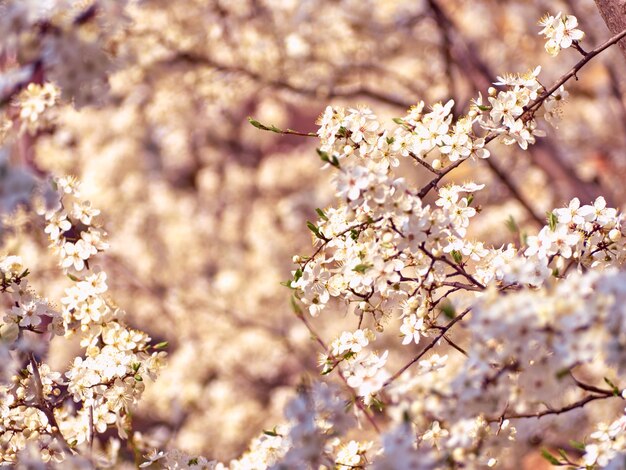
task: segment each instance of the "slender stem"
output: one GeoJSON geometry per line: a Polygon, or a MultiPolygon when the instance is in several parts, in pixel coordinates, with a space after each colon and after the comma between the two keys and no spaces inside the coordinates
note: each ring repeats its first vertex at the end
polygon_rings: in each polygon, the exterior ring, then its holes
{"type": "Polygon", "coordinates": [[[64,450],[72,454],[76,453],[69,445],[60,431],[60,428],[52,410],[49,404],[45,399],[43,392],[43,386],[36,360],[33,353],[29,353],[29,360],[32,370],[32,376],[34,384],[37,404],[37,408],[45,414],[49,422],[51,429],[51,435],[57,439],[64,450]]]}
{"type": "Polygon", "coordinates": [[[611,38],[604,43],[589,52],[566,73],[559,78],[554,84],[535,100],[520,117],[519,119],[534,108],[539,107],[544,101],[564,84],[572,78],[576,76],[576,73],[592,59],[599,54],[625,37],[626,37],[626,29],[611,38]]]}
{"type": "Polygon", "coordinates": [[[409,152],[409,156],[410,156],[418,163],[434,174],[439,175],[441,171],[434,168],[425,160],[421,158],[414,153],[413,152],[409,152]]]}
{"type": "MultiPolygon", "coordinates": [[[[427,250],[425,248],[424,244],[420,245],[420,249],[423,253],[434,261],[439,261],[443,262],[451,267],[460,275],[464,277],[473,284],[481,290],[485,290],[485,286],[477,280],[470,274],[466,272],[463,268],[447,259],[445,256],[435,256],[427,250]]],[[[455,285],[451,287],[456,287],[455,285]]]]}
{"type": "Polygon", "coordinates": [[[331,238],[324,240],[320,246],[316,250],[301,266],[301,268],[303,271],[307,264],[317,256],[321,251],[332,239],[340,237],[350,232],[361,228],[370,224],[374,224],[382,220],[382,217],[376,219],[356,224],[347,228],[338,234],[331,238]]]}
{"type": "MultiPolygon", "coordinates": [[[[351,394],[355,404],[362,412],[377,434],[381,433],[380,429],[373,417],[360,399],[360,398],[356,393],[353,388],[348,385],[347,380],[339,368],[336,368],[339,376],[347,387],[351,394]]],[[[328,355],[329,352],[329,348],[312,326],[304,314],[297,314],[297,316],[303,323],[313,338],[322,348],[328,355]]]]}
{"type": "Polygon", "coordinates": [[[540,412],[522,413],[517,413],[503,414],[502,416],[487,418],[486,421],[490,423],[495,422],[500,422],[504,420],[511,419],[536,418],[538,419],[546,416],[562,414],[575,409],[584,407],[588,403],[594,401],[613,397],[613,394],[606,395],[602,394],[603,395],[590,395],[580,400],[560,408],[554,409],[548,409],[540,412]]]}
{"type": "Polygon", "coordinates": [[[88,431],[88,441],[89,445],[90,453],[93,454],[93,447],[95,430],[94,427],[94,413],[93,404],[91,404],[88,409],[89,428],[88,431]]]}
{"type": "Polygon", "coordinates": [[[503,170],[500,167],[492,158],[489,158],[485,161],[494,173],[507,188],[513,197],[523,206],[534,221],[541,227],[545,224],[545,218],[538,215],[537,213],[530,203],[525,197],[517,188],[507,173],[503,170]]]}
{"type": "Polygon", "coordinates": [[[463,319],[471,310],[471,308],[467,308],[446,325],[436,337],[417,355],[409,362],[401,368],[388,379],[384,382],[383,387],[384,388],[388,386],[400,376],[411,366],[419,360],[431,349],[436,346],[439,341],[455,324],[463,319]]]}
{"type": "Polygon", "coordinates": [[[602,394],[607,396],[611,395],[615,395],[614,394],[612,390],[604,389],[587,384],[580,381],[570,372],[570,375],[578,387],[586,391],[602,394]]]}
{"type": "MultiPolygon", "coordinates": [[[[555,92],[564,84],[572,78],[576,76],[577,72],[596,56],[611,46],[617,43],[626,36],[626,29],[589,52],[580,60],[566,73],[559,78],[551,87],[547,89],[531,103],[527,106],[523,112],[517,119],[526,119],[531,116],[542,105],[545,100],[555,92]]],[[[435,188],[444,177],[453,170],[462,164],[466,160],[458,160],[444,169],[434,178],[422,188],[418,194],[419,198],[424,198],[431,190],[435,188]]],[[[499,134],[492,132],[485,137],[485,145],[495,139],[499,134]]]]}
{"type": "Polygon", "coordinates": [[[443,338],[447,343],[462,354],[466,356],[467,358],[468,354],[463,348],[462,348],[450,339],[448,336],[444,335],[443,338]]]}

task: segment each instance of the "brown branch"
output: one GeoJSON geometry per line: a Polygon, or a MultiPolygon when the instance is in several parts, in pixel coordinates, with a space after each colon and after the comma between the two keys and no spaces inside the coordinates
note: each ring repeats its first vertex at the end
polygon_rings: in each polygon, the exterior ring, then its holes
{"type": "Polygon", "coordinates": [[[467,308],[448,323],[434,339],[418,354],[383,383],[383,388],[389,386],[393,382],[415,363],[419,360],[431,349],[436,346],[439,341],[453,326],[464,318],[471,310],[471,308],[467,308]]]}
{"type": "Polygon", "coordinates": [[[334,238],[340,237],[344,235],[353,230],[356,230],[368,225],[377,223],[383,219],[381,217],[374,220],[363,222],[349,227],[332,238],[324,240],[312,255],[301,265],[302,271],[310,261],[314,259],[329,242],[334,238]]]}
{"type": "MultiPolygon", "coordinates": [[[[626,0],[595,0],[596,5],[609,30],[614,34],[615,34],[626,29],[626,0]]],[[[620,47],[624,56],[626,57],[626,41],[621,41],[620,47]]]]}
{"type": "Polygon", "coordinates": [[[512,180],[506,172],[501,169],[498,163],[494,160],[493,155],[485,161],[493,172],[507,188],[511,194],[526,210],[531,217],[540,227],[545,225],[545,217],[540,217],[527,199],[517,188],[512,180]]]}
{"type": "MultiPolygon", "coordinates": [[[[622,94],[619,77],[619,73],[616,68],[617,64],[610,60],[607,60],[604,65],[608,73],[610,84],[610,89],[617,102],[619,109],[619,113],[623,129],[626,136],[626,106],[622,94]]],[[[569,10],[582,22],[585,20],[585,14],[579,11],[577,2],[570,0],[566,1],[569,10]]],[[[587,38],[593,43],[597,42],[593,28],[584,28],[587,38]]],[[[622,28],[618,28],[616,32],[626,29],[626,25],[622,28]]]]}
{"type": "MultiPolygon", "coordinates": [[[[529,150],[528,154],[534,164],[548,175],[557,187],[567,188],[566,197],[570,198],[575,194],[582,199],[591,200],[600,193],[607,195],[606,188],[600,188],[598,184],[590,183],[581,180],[572,166],[562,156],[558,147],[554,145],[550,139],[544,138],[536,142],[529,150]]],[[[465,37],[452,19],[438,0],[427,0],[436,20],[443,23],[453,39],[451,51],[458,68],[469,81],[475,90],[487,90],[491,85],[492,80],[495,74],[481,56],[477,47],[470,38],[465,37]]]]}
{"type": "Polygon", "coordinates": [[[414,152],[409,152],[409,156],[413,158],[416,162],[424,167],[431,172],[439,176],[440,172],[441,171],[434,168],[425,160],[416,155],[414,152]]]}
{"type": "MultiPolygon", "coordinates": [[[[428,257],[433,261],[440,261],[448,265],[454,269],[458,274],[464,277],[480,290],[484,290],[485,286],[475,279],[472,275],[468,273],[460,266],[454,263],[449,260],[445,256],[436,256],[429,252],[425,247],[423,242],[419,249],[428,257]]],[[[454,287],[459,287],[457,286],[451,286],[454,287]]]]}
{"type": "Polygon", "coordinates": [[[566,73],[559,78],[555,83],[534,101],[518,119],[528,116],[528,111],[532,111],[534,108],[538,108],[543,102],[563,85],[572,78],[576,76],[577,72],[596,56],[611,46],[617,43],[626,36],[626,28],[604,43],[590,51],[580,60],[566,73]]]}
{"type": "Polygon", "coordinates": [[[461,347],[450,339],[448,336],[444,335],[443,338],[449,345],[467,357],[468,355],[468,353],[461,347]]]}
{"type": "Polygon", "coordinates": [[[583,408],[587,403],[598,400],[612,397],[615,395],[612,394],[608,395],[590,395],[582,399],[558,409],[550,409],[538,412],[524,413],[517,413],[503,414],[502,416],[486,418],[487,423],[500,422],[509,419],[535,418],[539,419],[546,416],[553,415],[558,415],[579,408],[583,408]]]}
{"type": "MultiPolygon", "coordinates": [[[[368,421],[376,432],[377,434],[381,433],[380,429],[373,417],[363,403],[352,387],[348,386],[347,380],[339,368],[336,368],[338,374],[350,392],[355,404],[363,413],[368,421]]],[[[303,313],[296,313],[297,317],[301,320],[313,338],[322,348],[326,354],[329,354],[329,358],[334,360],[334,358],[330,355],[328,347],[319,334],[317,333],[303,313]]]]}
{"type": "MultiPolygon", "coordinates": [[[[572,78],[576,76],[577,72],[596,56],[625,37],[626,37],[626,29],[591,51],[574,65],[571,69],[559,78],[550,88],[546,89],[543,93],[527,106],[522,114],[516,119],[526,119],[533,115],[546,99],[559,89],[560,87],[572,78]]],[[[440,174],[423,187],[418,194],[419,198],[424,198],[428,192],[437,186],[442,179],[449,173],[463,163],[465,160],[458,160],[441,171],[440,174]]],[[[485,137],[485,145],[497,138],[499,134],[492,132],[485,137]]]]}
{"type": "Polygon", "coordinates": [[[64,450],[72,454],[76,453],[69,445],[60,431],[60,428],[54,414],[54,412],[50,405],[45,399],[43,392],[43,387],[41,378],[37,364],[33,353],[30,353],[28,357],[32,370],[32,376],[35,389],[35,396],[37,403],[36,407],[44,413],[50,423],[51,431],[51,435],[55,437],[64,450]]]}
{"type": "Polygon", "coordinates": [[[481,292],[484,290],[484,287],[480,287],[473,285],[466,284],[458,282],[447,281],[443,281],[440,285],[451,287],[455,287],[463,290],[481,292]]]}
{"type": "Polygon", "coordinates": [[[220,72],[240,74],[261,84],[276,89],[290,91],[305,96],[315,98],[323,97],[327,99],[340,98],[352,98],[362,96],[370,98],[380,102],[405,109],[407,109],[413,104],[402,99],[362,86],[346,91],[338,91],[335,87],[329,90],[321,93],[318,88],[306,88],[297,86],[291,83],[287,80],[277,79],[273,79],[266,77],[261,74],[243,67],[224,64],[218,62],[208,57],[199,55],[189,52],[178,52],[171,58],[160,63],[164,65],[171,65],[177,63],[185,63],[191,65],[200,65],[210,67],[220,72]]]}

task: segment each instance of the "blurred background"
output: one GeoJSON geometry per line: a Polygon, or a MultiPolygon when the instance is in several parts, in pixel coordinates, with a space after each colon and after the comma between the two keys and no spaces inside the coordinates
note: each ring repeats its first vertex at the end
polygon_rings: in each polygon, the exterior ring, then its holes
{"type": "MultiPolygon", "coordinates": [[[[70,174],[82,181],[82,194],[101,210],[111,246],[101,265],[108,272],[111,298],[127,313],[128,323],[169,344],[169,364],[155,385],[148,388],[135,422],[155,447],[171,446],[226,461],[239,455],[254,435],[282,420],[282,407],[303,378],[318,376],[315,345],[289,306],[290,292],[279,283],[291,277],[292,255],[312,253],[306,221],[316,219],[315,208],[333,204],[334,196],[315,150],[317,139],[262,132],[247,123],[247,116],[280,127],[315,133],[315,121],[327,105],[370,107],[385,120],[401,116],[420,99],[428,104],[455,99],[455,116],[468,111],[470,100],[485,92],[498,75],[543,67],[539,79],[547,87],[581,58],[571,49],[554,58],[545,53],[537,22],[546,12],[575,14],[587,35],[583,44],[589,50],[610,36],[592,0],[547,1],[451,0],[165,0],[91,2],[84,0],[61,9],[48,2],[24,2],[19,12],[15,2],[0,2],[0,43],[0,253],[18,253],[32,269],[32,284],[52,299],[59,299],[65,285],[38,224],[24,207],[38,177],[70,174]],[[86,12],[91,16],[75,29],[80,52],[60,44],[52,55],[27,29],[44,4],[50,4],[51,23],[86,12]],[[53,89],[46,96],[22,86],[28,82],[62,84],[63,96],[53,89]],[[46,99],[55,106],[41,106],[46,99]]],[[[587,66],[568,88],[570,94],[557,130],[546,126],[547,135],[528,151],[492,143],[492,159],[466,164],[451,175],[456,181],[471,180],[489,185],[477,198],[483,209],[472,234],[498,246],[512,238],[504,223],[510,215],[527,232],[535,231],[547,211],[578,195],[585,204],[601,193],[616,208],[626,201],[624,143],[626,120],[623,80],[626,62],[618,49],[611,49],[587,66]]],[[[331,340],[346,320],[346,306],[337,305],[314,323],[324,337],[331,340]]],[[[51,343],[51,365],[63,369],[75,350],[65,342],[51,343]]],[[[401,172],[417,186],[429,177],[422,169],[404,161],[401,172]]],[[[535,445],[558,432],[547,420],[535,445]]]]}

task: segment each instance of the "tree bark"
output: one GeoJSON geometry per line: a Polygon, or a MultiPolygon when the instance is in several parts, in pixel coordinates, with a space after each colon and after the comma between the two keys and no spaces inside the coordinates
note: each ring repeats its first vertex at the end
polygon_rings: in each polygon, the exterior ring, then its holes
{"type": "MultiPolygon", "coordinates": [[[[612,34],[618,34],[626,29],[626,0],[594,0],[608,28],[612,34]]],[[[619,45],[623,55],[626,59],[626,38],[620,42],[619,45]]]]}

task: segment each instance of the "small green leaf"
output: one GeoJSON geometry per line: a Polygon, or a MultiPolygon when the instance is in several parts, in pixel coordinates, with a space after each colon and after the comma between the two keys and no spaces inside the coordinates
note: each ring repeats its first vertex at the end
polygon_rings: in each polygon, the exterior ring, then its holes
{"type": "Polygon", "coordinates": [[[330,157],[328,153],[318,148],[317,150],[316,148],[318,155],[319,155],[321,160],[337,168],[340,168],[339,162],[336,156],[330,157]]]}
{"type": "Polygon", "coordinates": [[[327,221],[329,220],[325,213],[322,209],[318,208],[315,208],[316,212],[319,216],[319,217],[325,221],[327,221]]]}
{"type": "Polygon", "coordinates": [[[556,215],[552,212],[547,212],[547,220],[551,231],[555,231],[558,220],[556,215]]]}
{"type": "Polygon", "coordinates": [[[68,279],[69,277],[72,281],[77,282],[81,281],[80,280],[79,278],[75,276],[70,273],[67,273],[68,279]]]}
{"type": "Polygon", "coordinates": [[[620,396],[620,391],[618,387],[610,380],[606,377],[604,377],[604,381],[612,388],[612,391],[615,396],[620,396]]]}
{"type": "Polygon", "coordinates": [[[307,226],[316,237],[320,239],[326,239],[321,234],[318,227],[313,223],[309,221],[306,222],[307,226]]]}
{"type": "Polygon", "coordinates": [[[544,447],[541,451],[541,453],[542,457],[552,464],[555,465],[561,465],[561,462],[546,449],[544,447]]]}
{"type": "Polygon", "coordinates": [[[523,246],[527,245],[528,235],[527,233],[521,233],[520,236],[521,245],[523,246]]]}
{"type": "Polygon", "coordinates": [[[359,264],[353,268],[352,271],[357,272],[361,274],[364,274],[368,269],[372,267],[372,265],[368,264],[359,264]]]}
{"type": "Polygon", "coordinates": [[[296,315],[300,316],[303,315],[303,312],[301,308],[298,304],[296,299],[295,296],[292,295],[290,301],[292,309],[296,315]]]}
{"type": "Polygon", "coordinates": [[[392,119],[394,123],[401,125],[405,124],[405,121],[401,118],[400,118],[397,117],[392,119]]]}
{"type": "Polygon", "coordinates": [[[316,150],[321,159],[327,162],[331,161],[330,160],[329,155],[326,151],[324,151],[318,148],[316,150]]]}
{"type": "Polygon", "coordinates": [[[384,409],[384,403],[379,399],[375,397],[371,397],[371,400],[370,407],[375,409],[380,412],[382,412],[384,409]]]}
{"type": "Polygon", "coordinates": [[[274,437],[280,436],[279,435],[276,430],[276,427],[275,427],[271,430],[263,430],[263,434],[274,437]]]}
{"type": "Polygon", "coordinates": [[[189,460],[187,465],[191,466],[194,465],[198,465],[199,460],[196,456],[195,458],[192,458],[189,460]]]}
{"type": "Polygon", "coordinates": [[[296,282],[301,278],[303,273],[302,271],[303,270],[299,268],[295,271],[294,276],[294,282],[296,282]]]}
{"type": "Polygon", "coordinates": [[[248,116],[248,120],[251,125],[261,130],[269,131],[277,133],[283,133],[283,131],[279,128],[274,125],[269,126],[265,125],[254,119],[248,116]]]}
{"type": "Polygon", "coordinates": [[[134,372],[137,372],[139,369],[141,365],[140,363],[133,363],[132,366],[134,372]]]}
{"type": "Polygon", "coordinates": [[[482,105],[477,105],[478,109],[480,109],[482,111],[488,111],[492,108],[490,106],[482,105]]]}
{"type": "Polygon", "coordinates": [[[317,235],[319,231],[316,225],[309,221],[306,222],[307,226],[313,233],[317,235]]]}
{"type": "Polygon", "coordinates": [[[470,206],[474,200],[474,196],[475,195],[471,194],[466,198],[467,200],[467,205],[470,206]]]}
{"type": "Polygon", "coordinates": [[[347,400],[346,399],[344,410],[347,412],[349,412],[354,404],[355,402],[356,401],[352,398],[351,398],[347,400]]]}
{"type": "Polygon", "coordinates": [[[353,351],[348,351],[343,355],[343,359],[348,360],[356,356],[356,353],[353,351]]]}
{"type": "Polygon", "coordinates": [[[556,380],[560,380],[562,379],[570,374],[570,368],[566,368],[568,367],[561,369],[556,372],[555,377],[558,379],[556,380]]]}
{"type": "Polygon", "coordinates": [[[586,446],[585,445],[585,444],[579,441],[571,440],[570,439],[569,443],[572,447],[578,450],[584,451],[586,446]]]}
{"type": "Polygon", "coordinates": [[[139,382],[142,382],[143,380],[144,379],[140,376],[142,375],[136,374],[134,377],[135,380],[139,382]]]}
{"type": "Polygon", "coordinates": [[[513,216],[511,215],[510,214],[508,218],[505,222],[506,227],[513,233],[518,233],[519,231],[519,227],[516,222],[513,216]]]}
{"type": "Polygon", "coordinates": [[[258,121],[252,118],[253,117],[248,117],[248,120],[251,125],[257,128],[262,130],[266,130],[267,128],[258,121]]]}
{"type": "Polygon", "coordinates": [[[386,137],[386,141],[388,145],[392,145],[395,141],[395,138],[393,137],[386,137]]]}
{"type": "Polygon", "coordinates": [[[456,315],[455,309],[451,302],[447,301],[441,305],[440,309],[445,316],[450,319],[455,319],[456,315]]]}
{"type": "Polygon", "coordinates": [[[451,254],[454,260],[457,264],[460,264],[462,261],[462,255],[459,251],[455,250],[453,250],[452,249],[451,254]]]}
{"type": "Polygon", "coordinates": [[[169,343],[166,341],[164,341],[159,343],[152,347],[155,349],[163,349],[167,348],[169,343]]]}

